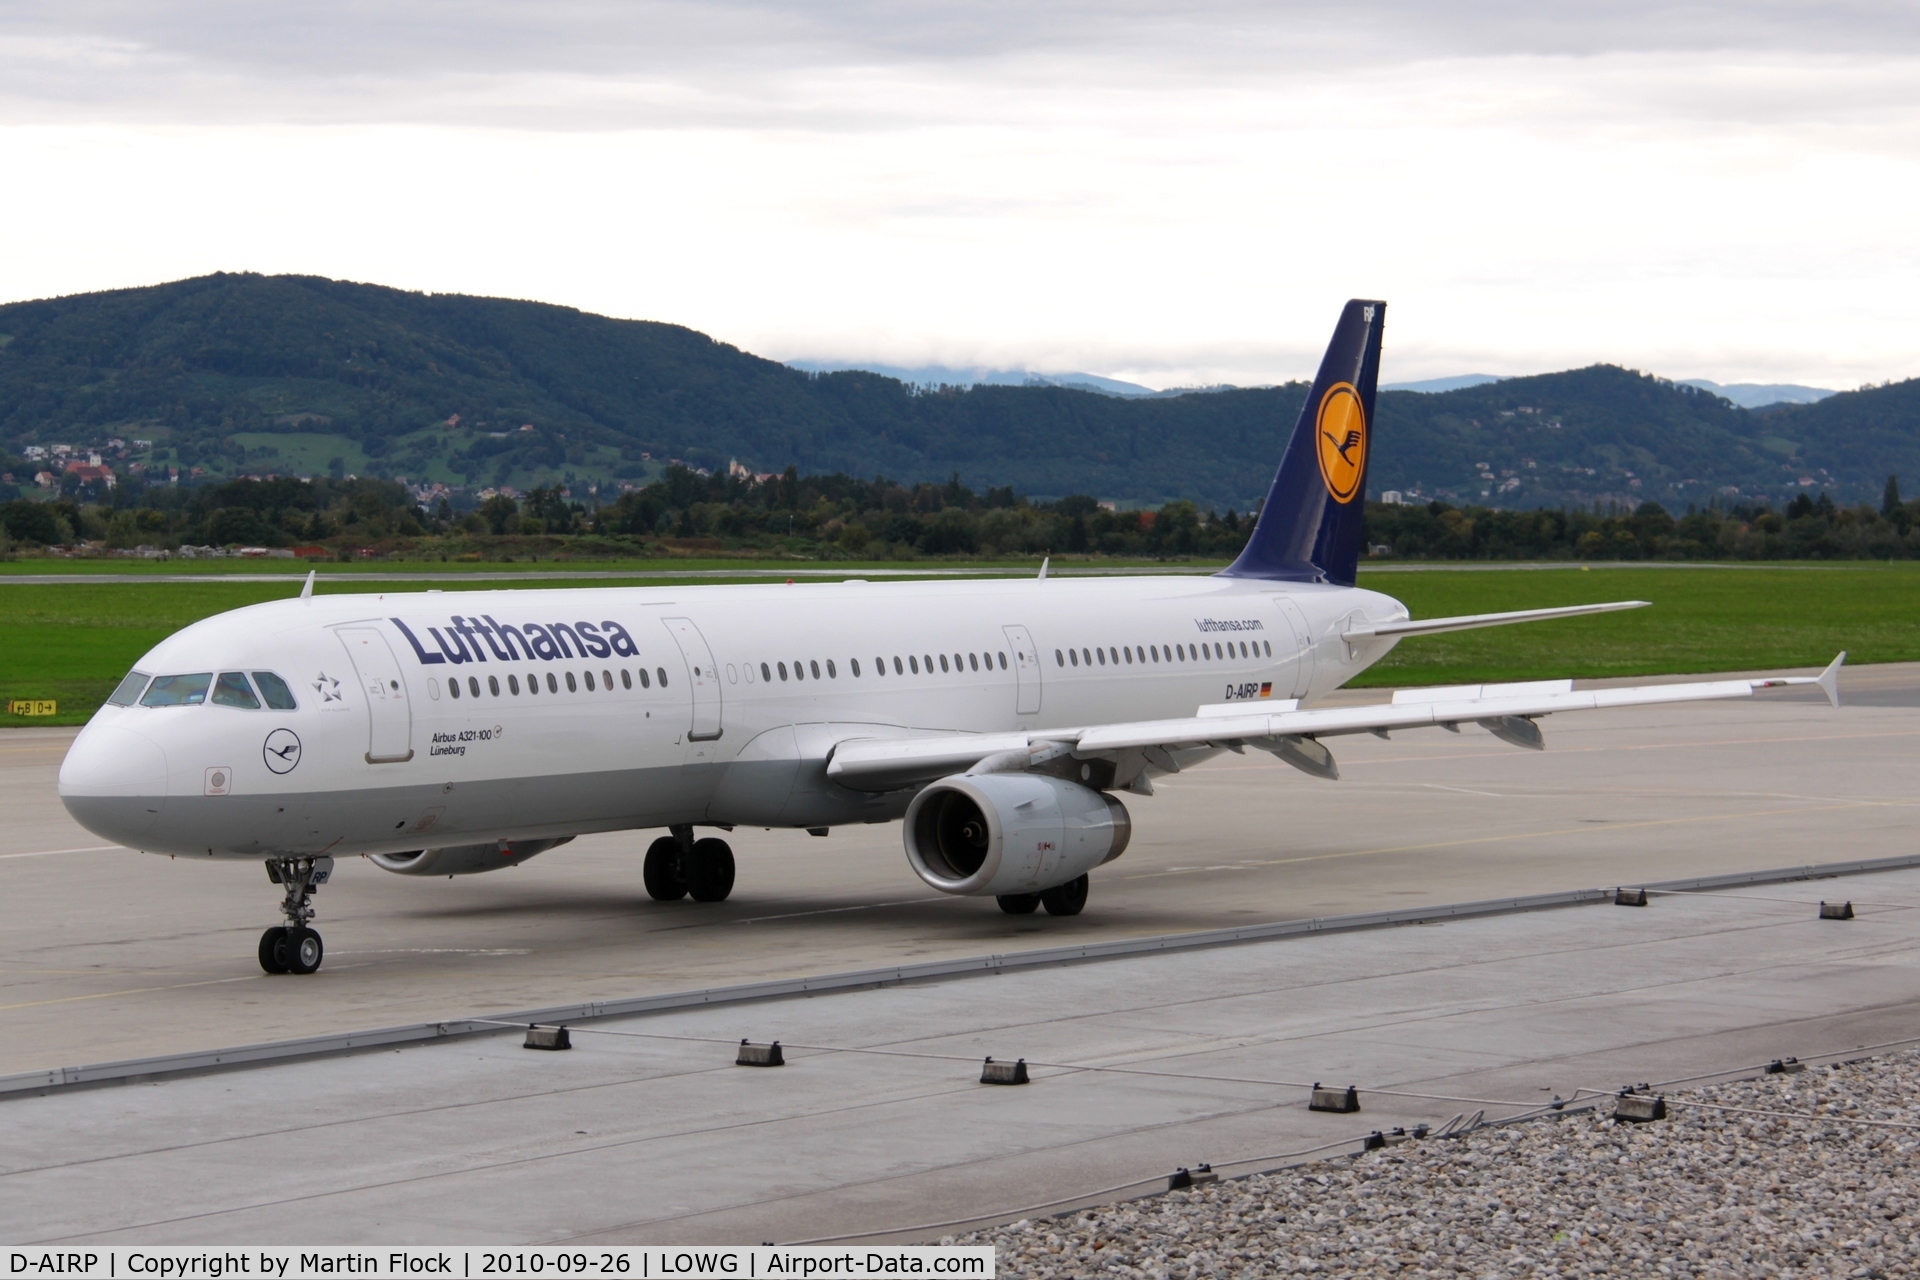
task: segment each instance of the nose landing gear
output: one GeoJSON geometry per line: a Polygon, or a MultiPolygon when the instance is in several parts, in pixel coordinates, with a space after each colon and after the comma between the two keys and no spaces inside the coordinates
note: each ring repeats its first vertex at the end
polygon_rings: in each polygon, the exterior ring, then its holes
{"type": "Polygon", "coordinates": [[[335,861],[329,856],[311,857],[267,859],[265,864],[269,879],[284,889],[282,910],[289,924],[267,929],[261,936],[258,949],[259,964],[266,973],[312,974],[322,965],[324,948],[320,935],[309,926],[314,914],[312,896],[330,877],[335,861]]]}

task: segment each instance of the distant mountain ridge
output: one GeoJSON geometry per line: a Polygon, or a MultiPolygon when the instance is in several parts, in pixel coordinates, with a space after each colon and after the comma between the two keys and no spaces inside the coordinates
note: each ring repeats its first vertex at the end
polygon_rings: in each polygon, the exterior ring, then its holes
{"type": "Polygon", "coordinates": [[[858,371],[880,374],[919,388],[992,386],[1054,386],[1125,397],[1149,398],[1187,393],[1195,388],[1181,388],[1162,391],[1131,382],[1080,372],[1048,373],[1022,369],[993,369],[985,367],[923,366],[900,366],[876,362],[851,362],[793,360],[786,362],[793,367],[815,373],[858,371]]]}
{"type": "MultiPolygon", "coordinates": [[[[752,355],[679,325],[621,320],[529,301],[418,293],[311,277],[223,274],[159,285],[0,306],[0,448],[15,479],[33,491],[27,446],[125,444],[118,462],[206,475],[368,473],[463,485],[611,484],[656,475],[670,459],[705,468],[825,472],[1001,486],[1044,498],[1078,492],[1133,505],[1183,498],[1243,511],[1262,498],[1306,390],[1302,384],[1144,396],[1042,384],[925,388],[870,372],[808,372],[752,355]]],[[[1708,391],[1608,365],[1433,392],[1383,390],[1376,415],[1369,490],[1509,506],[1762,499],[1776,503],[1807,489],[1875,503],[1889,471],[1920,480],[1920,380],[1750,411],[1708,391]]]]}

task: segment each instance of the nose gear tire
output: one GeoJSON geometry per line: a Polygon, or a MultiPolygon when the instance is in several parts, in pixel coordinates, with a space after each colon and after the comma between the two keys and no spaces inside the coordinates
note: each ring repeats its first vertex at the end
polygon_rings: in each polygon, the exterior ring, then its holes
{"type": "Polygon", "coordinates": [[[1089,878],[1084,873],[1076,879],[1042,892],[1039,897],[1048,914],[1055,916],[1074,916],[1080,914],[1088,898],[1089,878]]]}
{"type": "Polygon", "coordinates": [[[312,974],[320,968],[324,957],[324,948],[319,934],[314,929],[302,927],[297,929],[288,929],[283,943],[277,950],[277,958],[284,961],[287,972],[301,975],[312,974]]]}
{"type": "Polygon", "coordinates": [[[674,901],[686,896],[688,889],[682,866],[682,849],[679,841],[670,835],[655,839],[648,850],[643,863],[643,880],[649,896],[656,901],[674,901]]]}
{"type": "Polygon", "coordinates": [[[260,937],[258,949],[258,957],[262,970],[269,974],[285,974],[287,970],[282,956],[287,930],[286,926],[275,926],[267,929],[260,937]]]}

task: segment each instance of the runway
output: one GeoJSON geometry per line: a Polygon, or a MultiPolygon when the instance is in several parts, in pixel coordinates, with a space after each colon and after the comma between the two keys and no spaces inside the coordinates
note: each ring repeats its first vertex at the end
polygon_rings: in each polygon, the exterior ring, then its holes
{"type": "Polygon", "coordinates": [[[1087,914],[1070,920],[1004,917],[987,901],[949,899],[924,888],[906,869],[896,826],[835,830],[828,838],[744,829],[733,834],[741,879],[727,904],[654,904],[639,885],[640,833],[591,837],[507,871],[446,881],[396,878],[360,861],[344,863],[318,901],[328,965],[311,979],[265,978],[252,957],[257,932],[275,919],[276,894],[257,866],[191,864],[109,849],[67,820],[52,786],[70,730],[17,730],[0,737],[0,799],[10,820],[0,835],[0,1073],[897,963],[1389,908],[1914,852],[1911,809],[1920,799],[1920,665],[1849,669],[1839,711],[1802,692],[1732,703],[1568,715],[1547,720],[1548,752],[1520,752],[1474,730],[1336,741],[1344,781],[1320,783],[1259,754],[1224,759],[1163,782],[1155,798],[1130,798],[1136,837],[1124,858],[1097,874],[1087,914]]]}

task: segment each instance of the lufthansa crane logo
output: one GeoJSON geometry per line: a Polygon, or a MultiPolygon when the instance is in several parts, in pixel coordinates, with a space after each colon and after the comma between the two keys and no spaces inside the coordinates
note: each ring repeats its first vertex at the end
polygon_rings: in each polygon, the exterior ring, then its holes
{"type": "Polygon", "coordinates": [[[1320,401],[1316,424],[1319,467],[1330,496],[1339,503],[1349,503],[1359,494],[1365,467],[1368,426],[1360,399],[1352,383],[1340,382],[1329,389],[1320,401]]]}
{"type": "Polygon", "coordinates": [[[274,774],[287,774],[299,763],[301,752],[301,740],[291,731],[284,728],[277,728],[268,735],[263,746],[263,758],[267,766],[274,774]]]}

